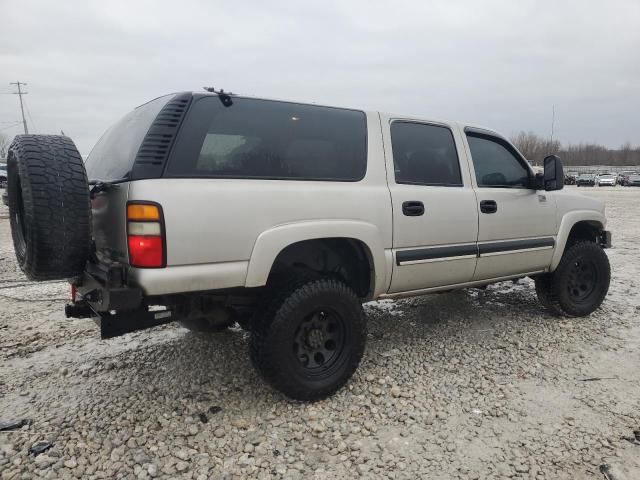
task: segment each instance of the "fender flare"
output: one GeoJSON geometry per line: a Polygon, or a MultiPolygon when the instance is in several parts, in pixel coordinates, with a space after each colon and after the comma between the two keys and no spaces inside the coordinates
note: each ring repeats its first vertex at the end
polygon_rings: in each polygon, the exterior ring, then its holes
{"type": "Polygon", "coordinates": [[[387,256],[383,245],[381,232],[375,225],[365,222],[353,220],[319,220],[317,221],[307,221],[285,224],[274,227],[261,233],[256,240],[249,261],[245,283],[245,287],[257,287],[265,285],[274,262],[279,254],[288,246],[301,241],[326,238],[347,238],[361,241],[368,247],[373,264],[375,280],[372,295],[373,299],[386,290],[390,279],[390,270],[387,264],[387,256]]]}
{"type": "Polygon", "coordinates": [[[556,239],[556,245],[552,260],[550,267],[551,272],[555,270],[560,262],[565,249],[568,238],[572,228],[577,223],[583,221],[587,221],[591,223],[598,224],[599,228],[604,229],[606,225],[606,218],[602,212],[594,210],[578,210],[566,213],[562,218],[556,239]]]}

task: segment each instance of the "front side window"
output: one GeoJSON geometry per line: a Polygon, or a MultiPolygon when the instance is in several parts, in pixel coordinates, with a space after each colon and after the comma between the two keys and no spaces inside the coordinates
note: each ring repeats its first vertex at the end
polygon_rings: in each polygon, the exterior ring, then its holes
{"type": "Polygon", "coordinates": [[[234,98],[231,106],[224,106],[217,97],[208,96],[201,98],[193,104],[183,126],[166,172],[167,176],[222,178],[246,178],[308,180],[355,181],[364,178],[367,162],[367,145],[366,118],[363,112],[352,110],[265,100],[242,98],[234,98]]]}
{"type": "Polygon", "coordinates": [[[452,132],[448,128],[441,126],[401,121],[396,121],[391,124],[391,136],[396,183],[435,186],[462,186],[462,182],[459,161],[452,132]]]}
{"type": "Polygon", "coordinates": [[[509,145],[501,139],[480,134],[466,133],[470,149],[476,176],[477,186],[482,187],[513,188],[529,188],[530,180],[530,171],[509,145]]]}

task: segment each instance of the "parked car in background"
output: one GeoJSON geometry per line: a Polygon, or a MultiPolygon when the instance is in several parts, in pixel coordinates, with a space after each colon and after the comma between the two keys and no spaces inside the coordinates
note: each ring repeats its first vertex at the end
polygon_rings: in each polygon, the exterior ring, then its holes
{"type": "Polygon", "coordinates": [[[605,173],[606,174],[601,174],[598,178],[598,186],[616,186],[617,182],[617,178],[616,175],[605,173]]]}
{"type": "Polygon", "coordinates": [[[576,180],[576,184],[578,187],[583,186],[595,186],[596,182],[595,177],[595,175],[591,174],[582,174],[578,176],[576,180]]]}
{"type": "Polygon", "coordinates": [[[625,177],[629,176],[624,172],[619,172],[616,179],[617,183],[618,184],[623,186],[624,185],[625,177]]]}
{"type": "Polygon", "coordinates": [[[633,174],[629,175],[626,181],[625,186],[640,186],[640,174],[633,174]]]}
{"type": "Polygon", "coordinates": [[[6,165],[0,165],[0,188],[6,188],[7,180],[7,169],[6,165]]]}
{"type": "Polygon", "coordinates": [[[577,174],[576,174],[572,172],[568,172],[565,176],[564,183],[566,185],[575,185],[576,181],[577,174]]]}
{"type": "Polygon", "coordinates": [[[619,184],[623,186],[627,186],[629,181],[630,176],[637,175],[638,175],[638,173],[633,171],[624,171],[626,172],[621,172],[619,175],[619,184]]]}

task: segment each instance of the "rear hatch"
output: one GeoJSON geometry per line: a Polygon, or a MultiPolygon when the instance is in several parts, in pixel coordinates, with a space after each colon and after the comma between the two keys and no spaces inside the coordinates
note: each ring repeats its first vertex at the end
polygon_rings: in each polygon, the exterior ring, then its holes
{"type": "Polygon", "coordinates": [[[165,112],[167,105],[178,96],[171,94],[153,100],[134,109],[106,131],[92,150],[85,163],[87,173],[90,183],[94,184],[91,203],[92,207],[92,235],[98,259],[106,263],[115,262],[128,263],[126,222],[126,207],[128,198],[129,182],[136,179],[160,176],[163,165],[162,160],[172,143],[172,136],[168,129],[176,130],[179,122],[175,121],[175,111],[165,112]],[[162,125],[155,125],[160,117],[163,117],[162,125]]]}

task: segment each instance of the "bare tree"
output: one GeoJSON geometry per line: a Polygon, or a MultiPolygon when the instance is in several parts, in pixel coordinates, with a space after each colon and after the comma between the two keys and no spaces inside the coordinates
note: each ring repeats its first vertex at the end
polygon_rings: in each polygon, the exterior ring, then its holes
{"type": "Polygon", "coordinates": [[[541,164],[545,156],[558,153],[561,147],[560,142],[556,140],[552,141],[539,136],[532,132],[520,132],[519,134],[512,138],[512,141],[524,156],[531,162],[535,164],[541,164]]]}
{"type": "Polygon", "coordinates": [[[558,154],[565,165],[609,165],[613,166],[632,165],[640,165],[640,147],[632,147],[631,143],[627,142],[618,149],[610,149],[604,146],[592,143],[562,146],[559,141],[550,141],[532,132],[521,132],[512,138],[513,143],[530,162],[540,165],[544,157],[550,154],[558,154]]]}
{"type": "Polygon", "coordinates": [[[7,157],[8,149],[10,144],[10,140],[9,139],[5,134],[0,132],[0,158],[4,159],[7,157]]]}

